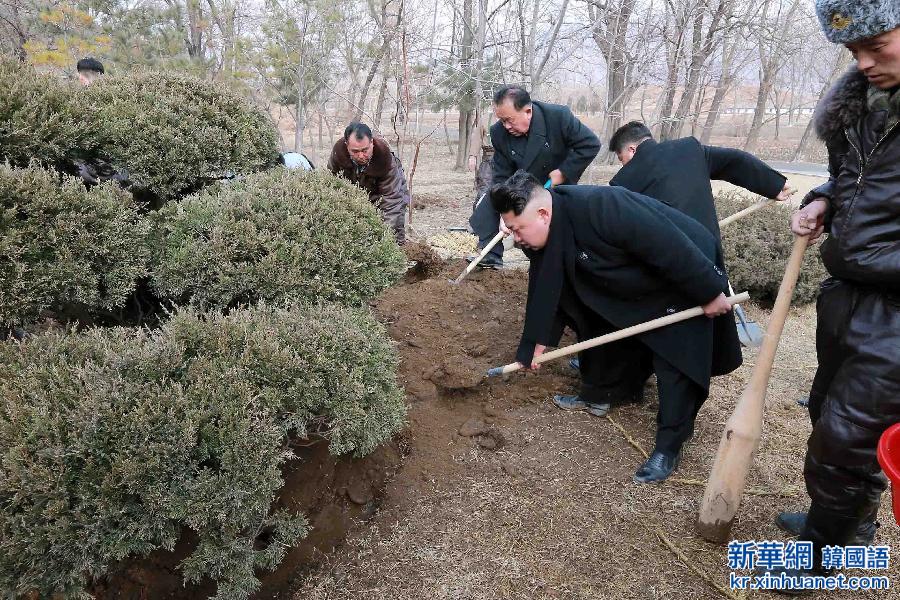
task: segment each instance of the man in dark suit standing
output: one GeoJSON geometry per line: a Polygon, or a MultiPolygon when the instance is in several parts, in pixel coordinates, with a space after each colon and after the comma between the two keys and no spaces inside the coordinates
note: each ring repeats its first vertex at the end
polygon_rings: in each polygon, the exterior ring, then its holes
{"type": "MultiPolygon", "coordinates": [[[[502,183],[518,169],[527,171],[540,181],[555,185],[577,183],[583,173],[599,152],[601,145],[596,135],[576,118],[566,106],[533,101],[527,91],[520,86],[508,85],[497,90],[493,96],[494,111],[497,121],[489,130],[494,149],[492,183],[502,183]]],[[[470,225],[479,238],[479,247],[483,247],[498,233],[500,217],[486,198],[477,204],[470,219],[470,225]]],[[[503,245],[498,243],[480,265],[489,268],[499,268],[502,264],[503,245]]]]}
{"type": "MultiPolygon", "coordinates": [[[[727,313],[731,309],[724,293],[728,286],[725,271],[718,266],[718,246],[715,237],[695,220],[657,200],[613,186],[560,186],[548,191],[529,173],[519,170],[505,182],[491,187],[491,200],[518,243],[531,257],[525,324],[516,358],[522,364],[534,368],[533,359],[543,353],[545,346],[557,346],[564,326],[571,326],[582,340],[702,304],[706,315],[634,336],[649,353],[658,379],[659,401],[658,424],[654,452],[635,474],[635,482],[647,483],[666,479],[677,467],[683,445],[692,433],[698,408],[707,397],[711,376],[727,373],[741,365],[740,353],[722,352],[717,345],[713,326],[736,327],[727,313]]],[[[582,352],[582,362],[591,363],[597,348],[582,352]]]]}

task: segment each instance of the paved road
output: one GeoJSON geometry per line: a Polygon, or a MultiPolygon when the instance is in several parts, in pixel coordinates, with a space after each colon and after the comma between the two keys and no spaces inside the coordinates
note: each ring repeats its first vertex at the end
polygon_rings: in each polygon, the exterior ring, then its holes
{"type": "Polygon", "coordinates": [[[821,164],[800,162],[766,161],[773,168],[783,173],[795,174],[808,176],[828,178],[827,166],[821,164]]]}

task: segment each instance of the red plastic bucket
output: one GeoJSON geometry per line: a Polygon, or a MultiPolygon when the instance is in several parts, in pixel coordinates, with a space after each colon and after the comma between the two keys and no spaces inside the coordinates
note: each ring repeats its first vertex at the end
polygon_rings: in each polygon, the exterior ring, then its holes
{"type": "Polygon", "coordinates": [[[900,526],[900,423],[896,423],[887,429],[880,438],[877,450],[877,455],[880,465],[892,484],[892,503],[895,519],[900,526]]]}

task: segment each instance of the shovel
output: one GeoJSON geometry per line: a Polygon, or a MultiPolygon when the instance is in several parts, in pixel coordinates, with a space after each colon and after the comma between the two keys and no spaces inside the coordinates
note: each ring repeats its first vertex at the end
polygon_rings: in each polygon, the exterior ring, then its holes
{"type": "MultiPolygon", "coordinates": [[[[568,346],[547,352],[534,359],[534,363],[539,364],[558,358],[571,355],[587,349],[606,344],[682,321],[704,315],[702,305],[691,308],[622,329],[568,346]]],[[[487,370],[487,377],[494,377],[517,371],[524,368],[521,364],[516,362],[493,368],[487,370]]],[[[744,292],[727,298],[732,306],[740,302],[749,300],[749,293],[744,292]]]]}
{"type": "MultiPolygon", "coordinates": [[[[740,343],[746,347],[759,348],[762,344],[764,336],[762,328],[754,321],[749,318],[743,309],[739,304],[734,304],[733,309],[739,325],[737,327],[740,343]]],[[[729,282],[729,292],[733,297],[734,291],[729,282]]]]}
{"type": "Polygon", "coordinates": [[[487,254],[492,250],[495,245],[508,235],[502,231],[499,231],[495,236],[483,249],[476,259],[472,261],[458,277],[454,280],[448,280],[452,284],[459,284],[468,274],[472,272],[487,254]]]}

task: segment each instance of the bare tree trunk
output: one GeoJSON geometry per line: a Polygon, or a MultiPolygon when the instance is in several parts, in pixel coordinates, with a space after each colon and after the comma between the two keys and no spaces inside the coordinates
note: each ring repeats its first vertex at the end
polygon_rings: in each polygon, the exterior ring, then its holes
{"type": "MultiPolygon", "coordinates": [[[[822,98],[838,76],[842,74],[850,62],[850,56],[848,52],[841,51],[839,58],[835,62],[829,78],[825,81],[821,88],[817,97],[822,98]]],[[[806,152],[808,143],[814,130],[814,118],[811,117],[806,127],[792,158],[793,161],[800,160],[806,152]]]]}
{"type": "Polygon", "coordinates": [[[305,80],[302,66],[298,66],[297,75],[297,101],[295,107],[295,127],[294,146],[293,151],[298,153],[302,151],[302,138],[305,125],[304,122],[304,111],[303,100],[305,92],[305,80]]]}
{"type": "Polygon", "coordinates": [[[735,40],[725,48],[723,58],[720,76],[718,80],[713,98],[700,139],[703,144],[708,144],[713,130],[719,118],[722,104],[728,91],[731,87],[734,80],[733,66],[739,41],[735,40]]]}
{"type": "Polygon", "coordinates": [[[695,96],[704,66],[721,41],[720,25],[727,12],[730,12],[730,2],[721,0],[711,16],[707,32],[704,36],[704,16],[708,8],[708,0],[703,0],[696,8],[692,30],[692,50],[691,59],[688,69],[687,80],[673,119],[663,123],[663,133],[660,139],[673,139],[679,137],[695,96]]]}
{"type": "MultiPolygon", "coordinates": [[[[785,45],[791,33],[792,18],[800,4],[800,0],[793,0],[783,19],[780,14],[770,24],[771,30],[764,28],[764,32],[771,31],[771,37],[760,38],[760,81],[757,96],[756,108],[748,135],[744,145],[744,151],[755,152],[765,117],[765,110],[768,98],[772,93],[778,74],[786,59],[785,45]]],[[[763,14],[763,20],[768,17],[767,10],[771,2],[767,2],[763,14]]]]}
{"type": "Polygon", "coordinates": [[[388,73],[386,68],[382,78],[382,83],[376,105],[374,116],[374,127],[380,129],[382,118],[384,104],[388,82],[388,73]]]}
{"type": "Polygon", "coordinates": [[[444,109],[443,114],[442,123],[445,135],[446,143],[451,157],[455,156],[454,155],[453,145],[452,144],[449,136],[449,132],[447,126],[447,111],[448,110],[444,109]]]}
{"type": "Polygon", "coordinates": [[[385,36],[384,40],[370,68],[365,81],[361,89],[359,100],[353,118],[354,121],[360,121],[362,116],[369,91],[376,74],[381,63],[388,51],[389,47],[390,39],[385,36]]]}
{"type": "MultiPolygon", "coordinates": [[[[593,6],[589,6],[589,14],[594,24],[592,34],[604,57],[607,67],[606,80],[607,96],[604,109],[606,117],[605,138],[609,140],[622,123],[627,99],[629,95],[628,91],[632,84],[629,80],[629,57],[627,56],[626,35],[636,0],[622,0],[620,4],[611,9],[607,8],[605,12],[595,11],[593,6]]],[[[605,163],[611,164],[615,156],[608,153],[605,163]]]]}
{"type": "MultiPolygon", "coordinates": [[[[563,0],[553,29],[550,38],[547,43],[546,51],[536,67],[532,62],[531,80],[532,93],[539,97],[541,86],[544,80],[544,70],[553,51],[560,30],[565,18],[569,2],[569,0],[563,0]]],[[[540,1],[535,1],[535,22],[537,10],[540,1]]],[[[532,48],[531,54],[535,58],[536,48],[532,48]]],[[[530,43],[535,43],[533,34],[530,43]]]]}
{"type": "Polygon", "coordinates": [[[763,70],[758,89],[754,114],[743,149],[748,152],[755,152],[765,116],[765,111],[769,94],[770,94],[773,86],[775,73],[771,66],[766,66],[763,70]]]}

